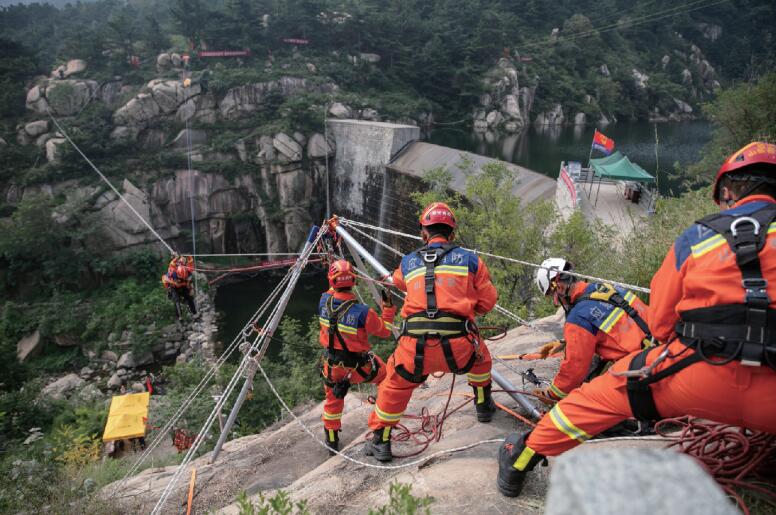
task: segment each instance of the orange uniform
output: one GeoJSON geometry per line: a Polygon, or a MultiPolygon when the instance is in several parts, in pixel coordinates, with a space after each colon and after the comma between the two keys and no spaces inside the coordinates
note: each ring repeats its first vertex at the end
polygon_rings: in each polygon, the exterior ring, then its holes
{"type": "Polygon", "coordinates": [[[396,350],[388,360],[386,379],[380,384],[375,409],[368,420],[370,428],[377,430],[398,424],[414,391],[431,372],[467,373],[470,385],[477,387],[489,387],[491,381],[490,372],[492,363],[488,348],[476,333],[467,331],[474,328],[473,317],[489,312],[497,303],[497,293],[484,262],[474,253],[449,244],[444,238],[436,237],[429,241],[427,249],[441,253],[434,267],[427,269],[422,250],[406,255],[393,275],[393,281],[397,288],[407,292],[402,311],[405,322],[405,328],[396,350]],[[421,327],[436,327],[434,335],[426,336],[421,327]],[[433,290],[433,305],[429,305],[429,289],[433,290]],[[449,333],[440,328],[446,325],[450,328],[449,333]],[[429,317],[429,311],[436,316],[429,317]]]}
{"type": "MultiPolygon", "coordinates": [[[[743,275],[731,246],[723,235],[702,224],[695,224],[678,238],[653,279],[649,318],[651,332],[657,339],[671,343],[644,351],[636,351],[613,365],[611,372],[621,372],[651,364],[666,350],[668,356],[651,371],[652,382],[641,383],[646,393],[650,393],[657,416],[662,418],[689,415],[776,434],[776,373],[773,360],[769,363],[761,340],[738,349],[739,357],[721,365],[714,365],[701,359],[698,350],[702,346],[706,355],[713,348],[702,343],[711,319],[712,328],[719,331],[737,331],[741,336],[747,333],[747,323],[732,317],[723,325],[733,309],[745,307],[745,290],[742,284],[743,275]],[[715,317],[714,309],[721,309],[715,317]]],[[[535,455],[553,456],[563,452],[643,410],[643,397],[634,395],[640,381],[607,373],[582,386],[557,404],[525,440],[525,447],[514,464],[515,470],[523,470],[535,455]]],[[[764,244],[757,253],[767,296],[762,310],[770,320],[776,308],[776,221],[761,228],[766,234],[764,244]]],[[[754,195],[737,202],[730,210],[720,213],[726,224],[774,206],[776,201],[767,196],[754,195]]],[[[750,336],[739,338],[748,341],[760,338],[755,326],[750,336]]],[[[758,283],[750,283],[750,290],[758,296],[758,283]]],[[[772,338],[767,331],[762,337],[768,343],[772,338]]],[[[718,350],[727,350],[724,340],[718,350]]],[[[743,232],[744,223],[738,229],[743,232]]]]}
{"type": "Polygon", "coordinates": [[[557,400],[564,398],[573,390],[582,384],[589,374],[594,355],[598,355],[605,362],[613,362],[643,347],[646,334],[636,321],[622,309],[604,301],[588,298],[592,294],[609,288],[632,307],[644,322],[648,319],[648,306],[633,293],[618,287],[580,282],[573,284],[570,296],[572,306],[566,316],[566,322],[564,326],[564,338],[566,342],[565,356],[558,372],[547,392],[549,396],[557,400]]]}
{"type": "Polygon", "coordinates": [[[378,385],[386,375],[385,363],[378,356],[371,354],[371,346],[368,340],[370,334],[384,339],[391,337],[392,323],[396,313],[396,308],[392,306],[383,308],[381,317],[368,306],[355,302],[355,295],[348,291],[335,291],[331,289],[322,295],[319,305],[319,320],[320,326],[319,343],[327,349],[327,356],[323,361],[324,386],[326,397],[322,419],[326,430],[340,431],[344,405],[344,395],[337,397],[334,391],[335,384],[345,380],[352,384],[357,384],[367,381],[378,385]],[[331,311],[336,311],[336,328],[339,335],[330,331],[334,313],[331,311]]]}

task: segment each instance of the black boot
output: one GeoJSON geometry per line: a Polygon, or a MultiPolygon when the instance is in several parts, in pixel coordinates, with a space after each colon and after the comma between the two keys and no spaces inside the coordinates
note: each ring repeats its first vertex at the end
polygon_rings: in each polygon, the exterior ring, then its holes
{"type": "Polygon", "coordinates": [[[497,488],[504,496],[511,497],[519,496],[523,488],[527,472],[532,471],[536,465],[541,462],[546,466],[548,460],[542,455],[536,453],[525,445],[525,441],[529,433],[513,433],[507,437],[499,449],[498,460],[499,469],[497,479],[497,488]]]}
{"type": "Polygon", "coordinates": [[[326,446],[331,450],[328,452],[332,455],[336,455],[336,452],[333,452],[339,450],[339,430],[324,429],[326,446]]]}
{"type": "Polygon", "coordinates": [[[472,386],[474,393],[474,401],[476,410],[477,418],[479,422],[487,423],[491,421],[497,409],[496,405],[492,398],[491,391],[491,386],[490,384],[486,386],[472,386]]]}
{"type": "Polygon", "coordinates": [[[391,426],[387,426],[373,432],[372,440],[367,441],[364,451],[367,456],[374,456],[378,461],[385,462],[391,461],[393,457],[391,449],[391,426]]]}

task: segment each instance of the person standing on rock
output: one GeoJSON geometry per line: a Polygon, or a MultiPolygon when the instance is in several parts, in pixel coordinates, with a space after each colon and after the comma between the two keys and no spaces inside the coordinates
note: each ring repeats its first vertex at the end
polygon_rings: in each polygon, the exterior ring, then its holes
{"type": "MultiPolygon", "coordinates": [[[[603,283],[590,283],[579,280],[568,272],[572,270],[572,264],[562,258],[549,258],[544,261],[536,273],[536,282],[540,292],[546,296],[553,296],[554,305],[563,307],[566,314],[564,327],[565,353],[558,372],[551,384],[545,388],[534,390],[534,394],[556,401],[565,397],[584,382],[603,373],[613,362],[635,351],[653,345],[647,321],[649,307],[633,293],[622,288],[603,283]]],[[[542,348],[542,352],[558,350],[542,348]]]]}
{"type": "Polygon", "coordinates": [[[319,303],[320,343],[325,349],[322,372],[326,398],[322,417],[327,446],[335,451],[339,449],[339,435],[344,407],[344,400],[351,385],[365,382],[379,384],[385,377],[386,372],[385,365],[381,358],[373,353],[368,338],[370,334],[380,338],[388,338],[392,336],[391,330],[396,311],[388,295],[383,294],[382,313],[381,317],[365,304],[358,303],[352,289],[356,282],[356,277],[351,263],[345,260],[339,260],[332,263],[328,271],[329,290],[322,295],[319,303]]]}
{"type": "Polygon", "coordinates": [[[548,456],[557,456],[630,417],[648,421],[688,415],[768,433],[776,433],[776,248],[776,145],[754,142],[737,151],[723,163],[716,176],[712,198],[723,210],[698,221],[678,237],[651,282],[649,326],[654,337],[666,344],[637,351],[616,362],[608,372],[581,386],[555,405],[531,432],[508,435],[499,451],[497,485],[502,494],[512,497],[520,495],[527,473],[548,456]]]}
{"type": "Polygon", "coordinates": [[[167,273],[162,276],[162,283],[166,290],[168,296],[174,303],[178,321],[182,323],[182,312],[179,300],[183,299],[187,304],[192,315],[196,318],[197,312],[195,302],[191,290],[191,276],[194,271],[194,262],[192,256],[174,256],[169,264],[167,273]]]}
{"type": "Polygon", "coordinates": [[[473,317],[489,312],[496,304],[498,295],[485,264],[475,253],[463,249],[453,243],[456,220],[450,208],[445,203],[435,202],[425,208],[420,217],[421,235],[426,246],[405,256],[393,276],[394,286],[407,293],[401,314],[405,320],[397,348],[388,361],[386,379],[379,385],[377,402],[368,422],[373,434],[364,451],[380,461],[391,461],[391,428],[398,424],[414,391],[432,372],[451,372],[455,374],[466,374],[473,389],[477,418],[481,422],[490,422],[497,408],[491,397],[491,357],[488,349],[478,333],[473,317]]]}

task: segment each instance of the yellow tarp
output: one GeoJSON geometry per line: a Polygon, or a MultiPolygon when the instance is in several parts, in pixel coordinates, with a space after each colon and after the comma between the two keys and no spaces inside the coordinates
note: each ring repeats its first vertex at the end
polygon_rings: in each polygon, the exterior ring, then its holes
{"type": "Polygon", "coordinates": [[[103,442],[140,437],[145,435],[150,395],[149,391],[141,393],[131,394],[116,396],[112,398],[107,421],[103,437],[103,442]]]}

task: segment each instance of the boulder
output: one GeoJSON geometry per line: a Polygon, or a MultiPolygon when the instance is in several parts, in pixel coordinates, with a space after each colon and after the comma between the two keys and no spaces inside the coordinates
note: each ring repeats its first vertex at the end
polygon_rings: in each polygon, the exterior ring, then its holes
{"type": "Polygon", "coordinates": [[[169,114],[178,110],[181,105],[189,99],[198,95],[201,93],[201,86],[197,83],[193,83],[187,87],[179,80],[152,80],[147,85],[155,102],[159,107],[162,114],[169,114]]]}
{"type": "Polygon", "coordinates": [[[689,456],[665,449],[631,448],[617,448],[591,449],[579,448],[558,457],[552,467],[549,486],[544,513],[548,515],[575,513],[582,515],[626,513],[634,515],[649,515],[657,513],[679,513],[713,515],[734,515],[738,512],[720,487],[702,467],[689,456]]]}
{"type": "Polygon", "coordinates": [[[689,114],[693,112],[693,108],[686,102],[676,98],[672,98],[672,99],[680,113],[687,114],[689,114]]]}
{"type": "Polygon", "coordinates": [[[53,339],[56,344],[61,347],[74,347],[79,345],[79,340],[76,338],[69,335],[55,335],[53,339]]]}
{"type": "Polygon", "coordinates": [[[43,114],[48,113],[48,103],[43,93],[42,89],[38,84],[27,91],[26,104],[27,109],[43,114]]]}
{"type": "Polygon", "coordinates": [[[368,62],[374,64],[379,63],[381,60],[381,56],[377,54],[371,53],[360,53],[360,60],[368,62]]]}
{"type": "Polygon", "coordinates": [[[599,68],[599,72],[602,76],[606,77],[610,77],[612,75],[611,74],[608,68],[607,64],[602,64],[599,68]]]}
{"type": "Polygon", "coordinates": [[[146,390],[145,386],[141,383],[140,382],[136,382],[131,385],[132,392],[137,393],[142,393],[146,391],[146,390]]]}
{"type": "Polygon", "coordinates": [[[306,66],[309,72],[313,74],[317,73],[317,69],[315,65],[312,63],[307,63],[306,66]]]}
{"type": "Polygon", "coordinates": [[[488,126],[492,128],[496,127],[500,124],[502,120],[502,116],[500,112],[495,109],[487,114],[486,119],[488,126]]]}
{"type": "Polygon", "coordinates": [[[361,111],[361,119],[365,120],[374,121],[380,121],[379,113],[374,109],[370,108],[366,108],[361,111]]]}
{"type": "Polygon", "coordinates": [[[518,101],[517,97],[511,94],[505,96],[502,102],[502,108],[501,110],[505,117],[506,118],[511,120],[518,121],[518,123],[522,123],[523,117],[518,101]]]}
{"type": "Polygon", "coordinates": [[[37,356],[42,349],[43,345],[40,333],[37,329],[35,332],[21,339],[17,343],[17,358],[22,362],[29,358],[37,356]]]}
{"type": "Polygon", "coordinates": [[[82,72],[86,70],[87,66],[86,61],[79,59],[74,59],[54,69],[51,74],[51,77],[55,79],[63,79],[82,72]]]}
{"type": "Polygon", "coordinates": [[[298,142],[302,147],[306,144],[307,140],[305,136],[305,135],[298,131],[295,131],[292,136],[294,140],[298,142]]]}
{"type": "Polygon", "coordinates": [[[25,132],[31,137],[36,137],[46,133],[49,129],[49,124],[48,120],[39,120],[26,124],[24,127],[25,132]]]}
{"type": "Polygon", "coordinates": [[[61,116],[70,116],[78,114],[85,107],[90,103],[98,89],[98,84],[96,81],[72,80],[69,79],[50,82],[45,91],[45,96],[49,106],[54,113],[61,116]]]}
{"type": "Polygon", "coordinates": [[[349,107],[339,102],[334,102],[329,108],[328,112],[332,117],[340,119],[346,119],[352,117],[352,113],[349,107]]]}
{"type": "Polygon", "coordinates": [[[171,65],[171,59],[169,53],[162,53],[157,56],[156,64],[159,69],[163,70],[169,68],[171,65]]]}
{"type": "Polygon", "coordinates": [[[647,74],[641,72],[635,68],[632,68],[631,72],[634,83],[637,88],[641,90],[645,90],[646,89],[649,78],[647,74]]]}
{"type": "Polygon", "coordinates": [[[110,138],[113,140],[119,142],[129,142],[134,140],[137,134],[127,126],[117,126],[111,131],[110,138]]]}
{"type": "Polygon", "coordinates": [[[45,146],[46,158],[48,162],[53,163],[57,162],[59,155],[59,146],[65,143],[67,141],[63,138],[51,138],[46,141],[45,146]]]}
{"type": "Polygon", "coordinates": [[[682,72],[682,84],[684,85],[688,85],[692,84],[692,74],[689,70],[685,68],[682,72]]]}
{"type": "Polygon", "coordinates": [[[56,399],[64,399],[68,393],[69,393],[85,384],[85,381],[76,374],[74,372],[59,379],[43,388],[41,396],[56,399]]]}
{"type": "Polygon", "coordinates": [[[665,70],[670,62],[671,58],[669,55],[664,55],[661,60],[661,65],[663,70],[665,70]]]}
{"type": "Polygon", "coordinates": [[[87,366],[82,368],[79,374],[80,377],[84,379],[88,379],[94,374],[94,370],[87,366]]]}
{"type": "Polygon", "coordinates": [[[118,368],[137,368],[154,362],[153,354],[150,352],[146,352],[141,354],[137,354],[132,351],[130,351],[123,354],[119,359],[117,365],[118,368]]]}
{"type": "Polygon", "coordinates": [[[257,156],[257,161],[260,163],[270,163],[274,161],[276,156],[275,149],[273,143],[273,138],[269,136],[262,136],[258,138],[257,145],[258,149],[257,156]]]}
{"type": "Polygon", "coordinates": [[[556,104],[552,110],[538,114],[535,120],[535,125],[546,126],[555,126],[564,124],[565,119],[561,104],[556,104]]]}
{"type": "Polygon", "coordinates": [[[182,64],[182,59],[179,53],[171,53],[170,56],[170,61],[172,66],[177,68],[181,66],[182,64]]]}
{"type": "Polygon", "coordinates": [[[120,388],[123,384],[123,380],[121,376],[116,372],[108,379],[107,384],[108,388],[116,389],[120,388]]]}
{"type": "Polygon", "coordinates": [[[319,133],[315,133],[310,138],[307,145],[307,151],[308,155],[312,160],[334,155],[335,149],[331,141],[327,141],[323,135],[319,133]]]}
{"type": "Polygon", "coordinates": [[[45,149],[45,145],[47,141],[55,137],[56,136],[52,133],[45,133],[38,137],[35,141],[35,145],[41,149],[45,149]]]}
{"type": "Polygon", "coordinates": [[[273,139],[273,146],[278,153],[278,159],[282,161],[291,162],[301,161],[303,149],[293,138],[284,133],[277,133],[273,139]]]}
{"type": "Polygon", "coordinates": [[[123,125],[128,126],[143,127],[153,119],[160,115],[161,110],[151,94],[147,93],[141,93],[132,99],[126,104],[115,112],[113,116],[114,125],[123,125]]]}
{"type": "Polygon", "coordinates": [[[85,385],[81,390],[77,392],[76,396],[78,400],[89,403],[97,401],[103,399],[104,395],[95,384],[90,383],[85,385]]]}

